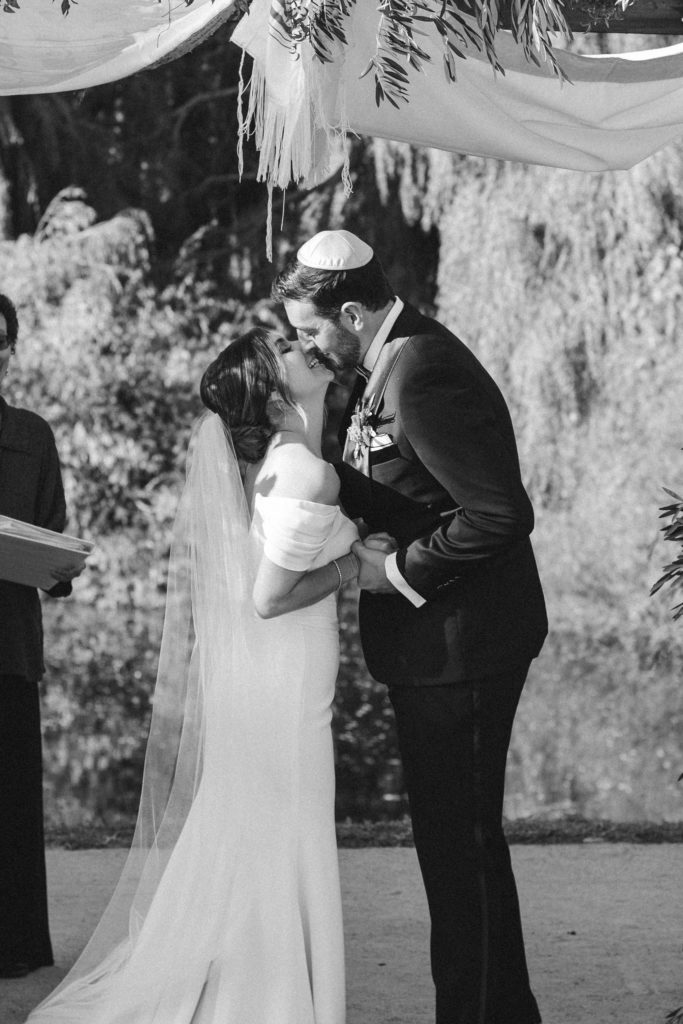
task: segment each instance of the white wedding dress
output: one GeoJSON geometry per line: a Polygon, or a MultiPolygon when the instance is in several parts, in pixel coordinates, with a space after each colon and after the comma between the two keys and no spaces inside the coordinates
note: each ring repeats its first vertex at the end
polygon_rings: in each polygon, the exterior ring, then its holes
{"type": "Polygon", "coordinates": [[[192,556],[174,553],[177,578],[191,560],[193,636],[181,644],[171,605],[183,586],[170,584],[167,615],[136,841],[116,894],[89,946],[60,987],[29,1016],[29,1024],[343,1024],[345,1013],[343,934],[334,817],[334,766],[330,721],[339,654],[336,601],[333,595],[307,608],[264,622],[255,615],[249,597],[253,568],[262,552],[287,569],[311,569],[347,552],[358,534],[338,507],[287,498],[257,496],[251,525],[230,453],[217,475],[215,463],[224,457],[225,436],[216,416],[202,419],[178,522],[192,537],[192,556]],[[171,677],[189,646],[184,682],[164,693],[161,665],[171,677]],[[171,718],[176,703],[183,706],[181,729],[171,718]]]}

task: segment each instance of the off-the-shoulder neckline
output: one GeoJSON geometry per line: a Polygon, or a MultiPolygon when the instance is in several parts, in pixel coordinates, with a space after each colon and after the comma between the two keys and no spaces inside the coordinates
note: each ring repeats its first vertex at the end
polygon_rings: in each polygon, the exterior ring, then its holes
{"type": "Polygon", "coordinates": [[[308,505],[326,509],[335,510],[340,508],[338,503],[333,504],[318,502],[307,499],[301,499],[287,496],[277,495],[265,495],[257,492],[254,496],[254,505],[258,501],[262,500],[269,501],[275,501],[292,502],[301,505],[308,505]]]}

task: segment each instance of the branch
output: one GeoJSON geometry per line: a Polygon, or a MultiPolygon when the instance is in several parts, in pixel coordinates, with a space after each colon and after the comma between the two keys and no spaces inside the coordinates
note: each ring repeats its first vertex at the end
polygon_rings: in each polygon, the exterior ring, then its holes
{"type": "Polygon", "coordinates": [[[179,148],[180,144],[180,135],[184,124],[191,112],[198,106],[205,103],[209,103],[217,99],[231,98],[238,94],[238,86],[233,86],[216,90],[199,93],[195,95],[173,111],[173,118],[176,122],[173,131],[173,143],[175,148],[179,148]]]}
{"type": "MultiPolygon", "coordinates": [[[[665,539],[680,544],[680,550],[677,556],[672,562],[665,566],[662,576],[654,583],[650,591],[651,596],[658,592],[663,586],[668,585],[674,590],[683,590],[683,497],[665,487],[665,492],[674,499],[673,503],[660,508],[660,518],[671,520],[660,528],[665,539]]],[[[683,617],[683,603],[677,605],[672,609],[674,621],[683,617]]]]}
{"type": "Polygon", "coordinates": [[[255,175],[245,175],[241,177],[236,173],[227,173],[225,174],[216,174],[208,176],[199,184],[195,187],[189,190],[190,194],[196,197],[201,196],[214,187],[221,187],[230,184],[234,184],[249,180],[256,181],[255,175]]]}

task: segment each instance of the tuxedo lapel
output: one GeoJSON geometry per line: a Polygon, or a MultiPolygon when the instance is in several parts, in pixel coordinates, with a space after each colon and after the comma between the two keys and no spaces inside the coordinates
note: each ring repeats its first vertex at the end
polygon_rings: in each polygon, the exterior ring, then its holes
{"type": "Polygon", "coordinates": [[[425,319],[415,308],[406,303],[393,326],[389,335],[380,352],[367,383],[365,394],[375,412],[379,411],[386,386],[391,373],[403,347],[412,335],[424,329],[425,319]]]}
{"type": "Polygon", "coordinates": [[[405,344],[413,333],[418,329],[423,318],[417,310],[406,304],[400,314],[380,352],[374,367],[367,381],[359,374],[350,395],[348,403],[341,421],[339,439],[343,454],[343,460],[368,476],[367,452],[364,453],[363,466],[359,465],[359,460],[352,456],[347,433],[354,412],[360,399],[366,399],[371,413],[378,413],[381,407],[383,395],[393,368],[405,344]]]}
{"type": "Polygon", "coordinates": [[[385,343],[381,350],[376,363],[366,385],[365,394],[371,407],[374,412],[379,411],[383,396],[390,374],[401,351],[408,338],[404,336],[390,339],[385,343]]]}

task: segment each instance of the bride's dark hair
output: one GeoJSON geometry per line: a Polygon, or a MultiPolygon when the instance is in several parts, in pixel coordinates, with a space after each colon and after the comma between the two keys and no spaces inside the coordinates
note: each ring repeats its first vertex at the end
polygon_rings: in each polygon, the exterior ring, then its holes
{"type": "Polygon", "coordinates": [[[207,368],[200,383],[200,396],[203,403],[209,410],[219,415],[229,429],[237,457],[243,462],[254,463],[264,457],[268,441],[277,428],[270,417],[274,400],[292,406],[292,400],[282,372],[282,365],[278,356],[279,335],[260,327],[255,327],[241,335],[228,345],[207,368]]]}

